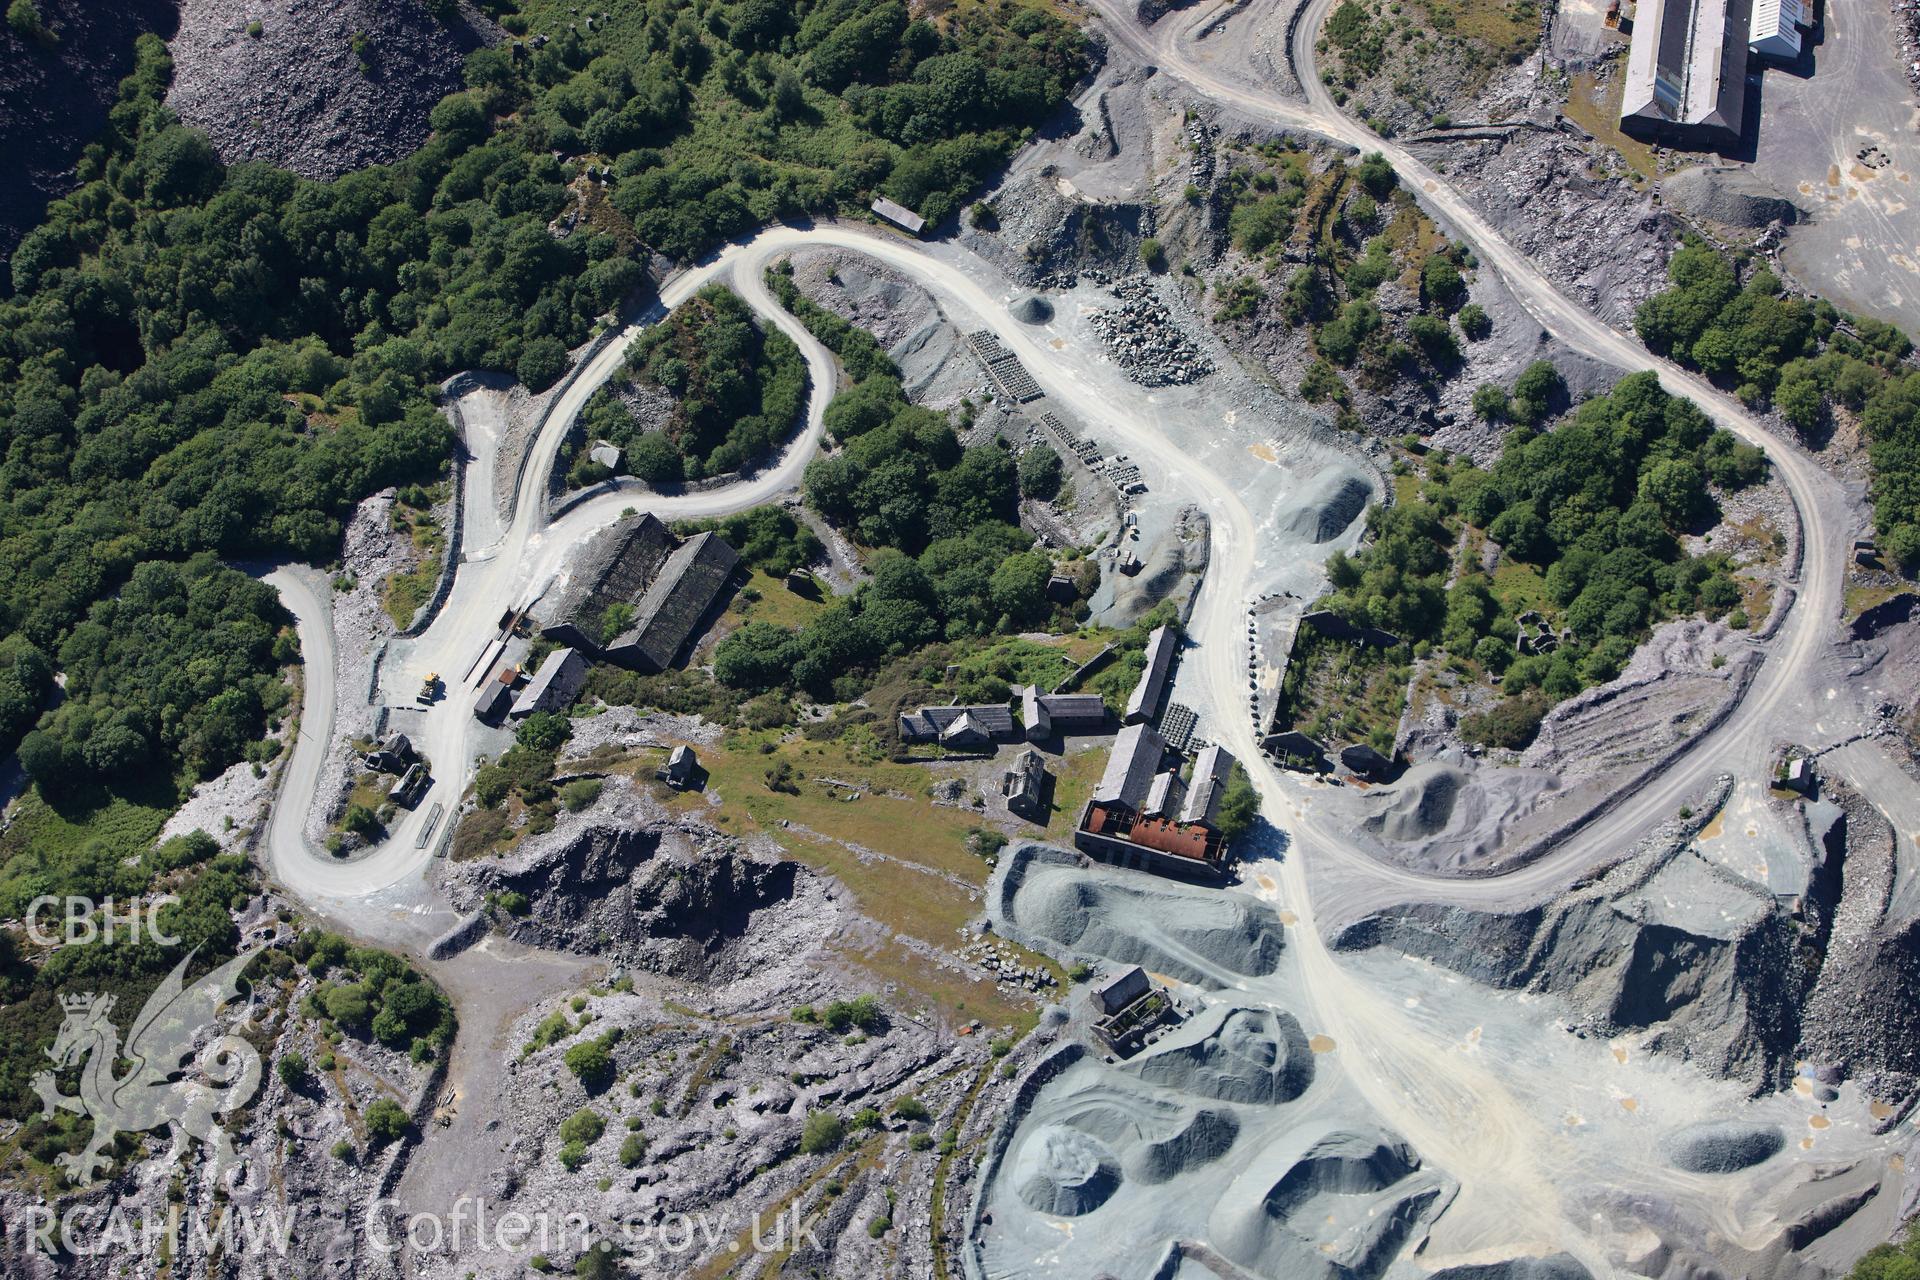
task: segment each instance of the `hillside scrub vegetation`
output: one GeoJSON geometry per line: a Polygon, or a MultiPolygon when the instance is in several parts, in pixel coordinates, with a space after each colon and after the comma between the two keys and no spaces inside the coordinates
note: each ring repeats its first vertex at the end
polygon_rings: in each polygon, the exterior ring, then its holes
{"type": "Polygon", "coordinates": [[[1445,127],[1450,111],[1464,110],[1475,101],[1500,68],[1522,62],[1538,45],[1541,36],[1540,7],[1535,0],[1394,0],[1342,0],[1328,17],[1317,44],[1325,79],[1334,99],[1386,137],[1404,128],[1445,127]]]}
{"type": "Polygon", "coordinates": [[[799,629],[752,621],[722,640],[715,653],[714,673],[722,683],[751,692],[793,687],[841,702],[856,697],[876,665],[934,642],[1031,628],[1049,621],[1055,609],[1045,594],[1053,563],[1018,526],[1019,481],[1015,459],[996,443],[964,448],[944,415],[910,404],[901,388],[897,371],[870,336],[802,298],[783,263],[768,272],[770,286],[860,380],[834,398],[826,412],[826,429],[837,449],[808,465],[804,479],[808,503],[867,550],[871,580],[799,629]]]}
{"type": "MultiPolygon", "coordinates": [[[[222,164],[203,135],[183,127],[163,103],[173,69],[163,41],[144,35],[105,132],[78,160],[75,186],[18,245],[0,299],[0,751],[12,751],[52,697],[47,669],[71,630],[147,563],[211,552],[225,558],[331,560],[354,504],[386,485],[432,481],[448,464],[451,432],[434,405],[434,383],[463,369],[511,370],[537,393],[557,380],[598,319],[645,286],[645,249],[684,259],[772,218],[856,209],[881,191],[939,221],[958,207],[1090,68],[1083,36],[1038,6],[974,4],[927,22],[893,0],[742,0],[694,8],[648,0],[583,33],[557,5],[530,3],[516,29],[552,28],[546,41],[477,50],[463,69],[467,88],[433,108],[431,140],[405,160],[316,183],[260,163],[222,164]],[[563,235],[548,225],[581,208],[585,215],[563,235]]],[[[165,703],[154,725],[114,724],[99,759],[130,753],[137,732],[167,772],[196,772],[235,753],[226,727],[197,749],[181,703],[165,703]]],[[[689,414],[686,455],[708,471],[750,451],[689,414]]],[[[255,647],[232,685],[247,690],[272,662],[255,647]]],[[[91,740],[72,717],[44,727],[50,743],[91,740]]]]}
{"type": "Polygon", "coordinates": [[[44,793],[66,792],[95,783],[111,783],[177,761],[185,784],[214,774],[244,757],[266,760],[278,749],[261,740],[269,719],[284,710],[290,695],[276,668],[295,656],[289,621],[272,589],[202,553],[179,565],[150,561],[139,564],[118,596],[96,602],[60,645],[57,658],[66,678],[65,698],[19,742],[19,762],[44,793]]]}
{"type": "Polygon", "coordinates": [[[723,517],[675,522],[673,529],[678,536],[687,537],[705,531],[714,531],[738,551],[743,563],[778,577],[810,563],[822,554],[822,546],[812,530],[781,506],[770,505],[752,508],[723,517]]]}
{"type": "Polygon", "coordinates": [[[0,929],[0,1115],[25,1122],[19,1146],[45,1164],[60,1150],[77,1150],[86,1133],[40,1117],[42,1105],[29,1084],[33,1075],[49,1065],[43,1049],[51,1043],[63,1017],[60,994],[84,989],[111,996],[131,1017],[180,958],[194,952],[188,982],[235,955],[240,941],[230,910],[258,890],[258,882],[244,856],[220,854],[212,839],[196,833],[123,856],[125,845],[96,849],[90,857],[39,860],[37,875],[8,863],[5,912],[21,915],[37,893],[76,894],[128,903],[163,886],[180,901],[158,907],[158,932],[179,937],[178,945],[161,945],[145,934],[59,946],[37,962],[26,955],[15,932],[0,929]]]}
{"type": "MultiPolygon", "coordinates": [[[[1765,454],[1716,429],[1693,403],[1666,393],[1651,372],[1626,377],[1607,395],[1587,401],[1547,431],[1516,424],[1493,467],[1485,471],[1437,452],[1429,455],[1418,498],[1369,512],[1369,541],[1354,554],[1335,553],[1327,562],[1331,590],[1318,605],[1352,621],[1393,632],[1419,656],[1436,649],[1500,679],[1510,701],[1540,690],[1550,701],[1525,704],[1536,710],[1615,676],[1655,621],[1699,612],[1725,616],[1742,598],[1724,555],[1689,556],[1678,536],[1718,520],[1716,491],[1735,490],[1765,479],[1765,454]],[[1518,654],[1516,616],[1530,607],[1469,559],[1449,586],[1463,534],[1491,540],[1527,580],[1542,583],[1548,626],[1568,633],[1550,653],[1518,654]]],[[[1482,727],[1510,742],[1532,735],[1514,729],[1510,712],[1482,727]]]]}
{"type": "Polygon", "coordinates": [[[1867,435],[1876,529],[1882,549],[1908,576],[1920,572],[1920,373],[1904,364],[1913,344],[1896,327],[1867,318],[1847,316],[1821,298],[1809,301],[1785,296],[1779,279],[1763,267],[1749,269],[1743,282],[1737,264],[1695,240],[1676,251],[1668,266],[1672,287],[1644,301],[1635,314],[1636,329],[1648,346],[1706,374],[1750,405],[1772,404],[1802,436],[1817,437],[1836,414],[1856,417],[1867,435]]]}
{"type": "Polygon", "coordinates": [[[351,1036],[374,1040],[393,1049],[409,1049],[417,1062],[451,1045],[457,1026],[452,1006],[441,991],[404,960],[384,951],[354,946],[337,934],[309,929],[296,938],[292,953],[320,983],[308,1000],[308,1015],[329,1021],[351,1036]]]}
{"type": "Polygon", "coordinates": [[[623,376],[628,381],[649,383],[674,396],[674,408],[663,430],[649,431],[635,418],[613,383],[597,392],[582,413],[574,433],[576,458],[568,478],[575,486],[606,478],[589,470],[599,466],[585,455],[592,442],[602,438],[624,450],[628,471],[649,483],[669,483],[731,473],[765,460],[793,430],[804,409],[807,384],[806,366],[795,344],[777,329],[762,333],[739,296],[722,285],[708,285],[659,324],[648,327],[630,348],[623,376]]]}
{"type": "Polygon", "coordinates": [[[1237,153],[1216,191],[1233,247],[1260,262],[1260,275],[1227,278],[1215,286],[1215,318],[1222,322],[1252,321],[1269,301],[1262,278],[1281,284],[1269,308],[1288,325],[1308,328],[1315,358],[1298,387],[1304,399],[1341,405],[1344,425],[1358,425],[1345,409],[1355,386],[1382,393],[1402,378],[1445,380],[1459,367],[1465,323],[1456,326],[1452,317],[1466,305],[1472,258],[1464,246],[1449,244],[1399,184],[1390,165],[1376,152],[1350,165],[1339,161],[1315,173],[1310,155],[1275,141],[1237,153]],[[1388,316],[1377,302],[1378,290],[1392,282],[1418,295],[1420,309],[1402,321],[1388,316]]]}

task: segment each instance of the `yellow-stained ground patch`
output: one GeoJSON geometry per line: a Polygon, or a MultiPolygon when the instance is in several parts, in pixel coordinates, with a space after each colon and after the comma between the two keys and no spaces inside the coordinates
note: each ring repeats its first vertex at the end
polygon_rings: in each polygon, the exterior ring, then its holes
{"type": "Polygon", "coordinates": [[[1651,147],[1621,132],[1619,128],[1620,108],[1624,90],[1624,77],[1617,73],[1609,77],[1605,84],[1598,84],[1594,72],[1584,71],[1572,75],[1565,112],[1567,117],[1584,128],[1603,144],[1618,153],[1635,172],[1645,178],[1654,179],[1659,176],[1658,161],[1651,147]]]}

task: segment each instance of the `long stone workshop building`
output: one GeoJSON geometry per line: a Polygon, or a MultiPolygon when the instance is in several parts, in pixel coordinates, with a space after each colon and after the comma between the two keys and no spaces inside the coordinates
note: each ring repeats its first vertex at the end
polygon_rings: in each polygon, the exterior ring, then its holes
{"type": "Polygon", "coordinates": [[[583,547],[550,600],[536,609],[545,622],[543,636],[643,671],[656,672],[670,667],[697,634],[725,590],[739,562],[738,552],[713,532],[699,533],[681,543],[654,515],[643,513],[624,518],[583,547]]]}
{"type": "Polygon", "coordinates": [[[1684,143],[1738,140],[1743,130],[1751,0],[1646,0],[1636,8],[1621,109],[1621,128],[1629,134],[1684,143]]]}

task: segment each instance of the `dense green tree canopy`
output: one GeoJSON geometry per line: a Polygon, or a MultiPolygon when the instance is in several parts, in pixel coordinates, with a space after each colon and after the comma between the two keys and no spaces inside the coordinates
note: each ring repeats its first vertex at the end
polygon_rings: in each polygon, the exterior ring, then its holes
{"type": "Polygon", "coordinates": [[[1844,316],[1824,300],[1807,301],[1784,296],[1780,280],[1763,267],[1750,270],[1742,284],[1734,264],[1703,243],[1693,242],[1675,252],[1668,269],[1672,287],[1646,300],[1636,313],[1636,328],[1651,347],[1703,371],[1753,405],[1769,400],[1787,421],[1808,437],[1821,432],[1835,413],[1857,416],[1867,435],[1876,525],[1886,557],[1909,574],[1920,571],[1920,375],[1903,365],[1912,343],[1898,329],[1881,321],[1844,316]]]}
{"type": "MultiPolygon", "coordinates": [[[[163,106],[172,66],[160,40],[144,36],[105,135],[78,161],[76,186],[17,247],[0,302],[0,750],[10,750],[45,709],[51,664],[70,631],[148,562],[196,554],[327,561],[355,502],[382,486],[427,478],[449,457],[449,429],[433,407],[432,382],[464,368],[508,369],[537,391],[558,379],[596,321],[643,284],[644,248],[685,259],[768,219],[860,206],[879,190],[942,220],[1065,94],[1090,65],[1080,33],[1037,8],[977,6],[933,24],[911,20],[898,0],[739,0],[696,12],[669,0],[630,4],[592,31],[556,30],[548,41],[477,50],[465,69],[468,88],[434,107],[430,142],[403,161],[318,183],[260,164],[222,165],[207,142],[163,106]]],[[[47,725],[35,748],[43,763],[71,744],[90,770],[145,759],[191,773],[233,756],[232,726],[260,723],[252,707],[218,706],[205,730],[138,720],[120,705],[47,725]]],[[[706,422],[686,450],[706,470],[727,470],[759,446],[712,435],[706,422]]],[[[645,445],[636,461],[663,473],[672,463],[645,445]]],[[[897,468],[872,481],[876,492],[904,481],[897,468]]]]}

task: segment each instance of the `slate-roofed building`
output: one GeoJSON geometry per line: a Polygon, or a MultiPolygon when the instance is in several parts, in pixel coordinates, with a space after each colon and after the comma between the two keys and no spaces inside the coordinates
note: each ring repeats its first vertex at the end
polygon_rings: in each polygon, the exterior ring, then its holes
{"type": "Polygon", "coordinates": [[[632,605],[648,589],[674,550],[674,536],[660,520],[647,512],[626,517],[590,540],[577,553],[557,592],[539,607],[546,624],[541,634],[566,645],[598,652],[603,634],[601,628],[608,609],[615,604],[632,605]]]}
{"type": "Polygon", "coordinates": [[[1357,776],[1369,779],[1383,779],[1393,771],[1393,761],[1366,743],[1355,743],[1342,748],[1338,754],[1341,765],[1357,776]]]}
{"type": "Polygon", "coordinates": [[[676,790],[686,789],[692,786],[699,775],[701,769],[696,755],[690,745],[680,744],[673,749],[664,765],[656,771],[656,778],[676,790]]]}
{"type": "Polygon", "coordinates": [[[1621,108],[1621,130],[1645,138],[1663,138],[1681,142],[1730,142],[1742,136],[1752,0],[1642,0],[1636,11],[1621,108]]]}
{"type": "Polygon", "coordinates": [[[547,621],[542,636],[647,672],[661,671],[673,664],[721,596],[738,563],[738,553],[715,533],[701,533],[679,544],[657,517],[643,513],[626,517],[588,543],[578,555],[556,594],[539,609],[547,621]],[[631,611],[622,631],[603,642],[609,609],[621,604],[631,611]]]}
{"type": "Polygon", "coordinates": [[[900,716],[898,722],[899,736],[904,743],[925,744],[937,742],[950,747],[972,749],[996,741],[1011,741],[1021,737],[1009,706],[1002,704],[965,705],[926,707],[900,716]]]}
{"type": "Polygon", "coordinates": [[[1125,719],[1128,724],[1150,720],[1156,715],[1165,693],[1178,643],[1178,637],[1171,626],[1164,625],[1151,632],[1146,649],[1146,665],[1126,704],[1125,719]]]}
{"type": "Polygon", "coordinates": [[[1136,811],[1142,809],[1165,752],[1164,744],[1156,732],[1146,724],[1131,724],[1122,729],[1116,737],[1106,767],[1093,795],[1095,804],[1122,805],[1136,811]]]}
{"type": "Polygon", "coordinates": [[[1182,823],[1205,825],[1210,828],[1216,827],[1219,805],[1236,762],[1232,754],[1216,744],[1209,744],[1197,756],[1179,818],[1182,823]]]}
{"type": "Polygon", "coordinates": [[[588,664],[579,652],[571,648],[560,648],[549,653],[539,669],[515,702],[510,712],[511,718],[520,719],[537,712],[561,710],[572,704],[586,680],[588,664]]]}
{"type": "Polygon", "coordinates": [[[636,605],[632,625],[604,648],[608,659],[648,671],[662,671],[673,664],[722,594],[740,559],[735,549],[711,531],[695,535],[670,553],[636,605]]]}
{"type": "Polygon", "coordinates": [[[1037,751],[1027,747],[1016,758],[1004,778],[1003,791],[1009,811],[1032,822],[1043,824],[1047,821],[1048,809],[1045,792],[1048,776],[1043,759],[1037,751]]]}
{"type": "Polygon", "coordinates": [[[1148,976],[1142,967],[1135,965],[1101,980],[1092,987],[1091,995],[1101,1012],[1108,1015],[1114,1014],[1146,994],[1150,988],[1148,976]]]}
{"type": "MultiPolygon", "coordinates": [[[[1129,724],[1118,734],[1104,774],[1081,815],[1074,834],[1075,846],[1089,855],[1114,864],[1182,875],[1197,873],[1215,877],[1222,873],[1227,848],[1216,829],[1204,823],[1188,822],[1174,815],[1183,797],[1177,772],[1159,768],[1166,752],[1165,744],[1149,724],[1129,724]]],[[[1209,761],[1209,771],[1221,767],[1209,761]]]]}
{"type": "Polygon", "coordinates": [[[870,204],[871,211],[887,221],[916,236],[920,235],[925,225],[924,218],[913,211],[885,197],[876,197],[870,204]]]}
{"type": "Polygon", "coordinates": [[[498,680],[488,680],[475,698],[473,711],[476,718],[487,724],[497,724],[506,714],[515,701],[512,687],[498,680]]]}
{"type": "Polygon", "coordinates": [[[1097,694],[1041,694],[1035,685],[1021,689],[1021,715],[1028,741],[1041,741],[1057,733],[1063,734],[1096,732],[1105,727],[1108,717],[1103,699],[1097,694]]]}

